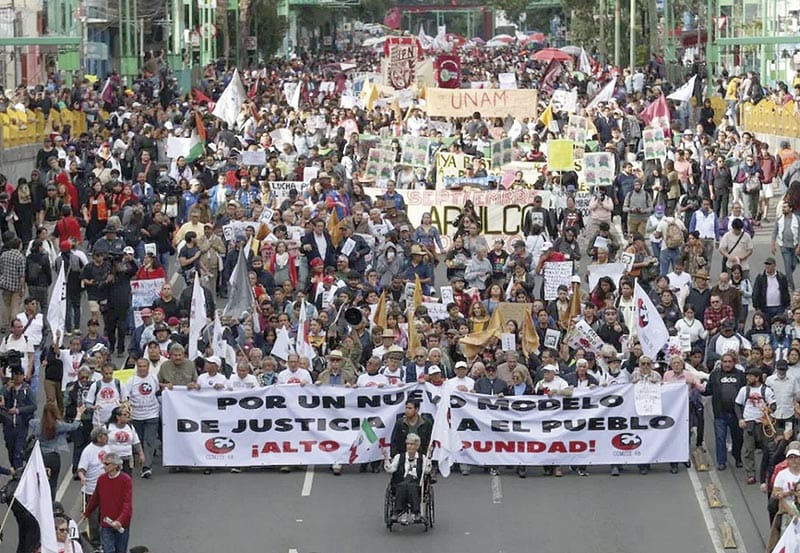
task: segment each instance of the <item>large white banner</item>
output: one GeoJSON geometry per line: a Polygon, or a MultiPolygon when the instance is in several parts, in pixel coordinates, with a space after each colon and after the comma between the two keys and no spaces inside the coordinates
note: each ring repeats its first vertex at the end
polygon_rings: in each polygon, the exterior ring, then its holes
{"type": "MultiPolygon", "coordinates": [[[[171,390],[163,393],[164,465],[173,466],[252,466],[348,463],[348,451],[357,440],[362,420],[367,417],[379,441],[361,461],[382,459],[381,447],[388,447],[397,417],[402,414],[406,398],[422,400],[422,412],[431,414],[439,400],[439,388],[416,384],[398,388],[363,388],[276,386],[234,392],[171,390]]],[[[663,411],[659,416],[639,415],[636,409],[634,385],[624,385],[577,392],[573,397],[521,396],[503,398],[458,392],[451,395],[451,418],[464,447],[454,460],[479,465],[590,465],[680,462],[689,458],[688,395],[684,384],[668,384],[661,387],[663,411]]]]}

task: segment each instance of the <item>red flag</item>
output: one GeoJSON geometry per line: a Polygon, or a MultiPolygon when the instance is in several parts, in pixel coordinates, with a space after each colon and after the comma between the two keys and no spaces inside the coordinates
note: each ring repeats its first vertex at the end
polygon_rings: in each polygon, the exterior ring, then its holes
{"type": "Polygon", "coordinates": [[[670,128],[670,114],[668,105],[663,94],[657,99],[641,112],[641,118],[645,123],[648,126],[661,128],[666,130],[670,128]]]}
{"type": "Polygon", "coordinates": [[[195,119],[196,131],[199,138],[205,143],[207,140],[207,136],[206,129],[201,116],[199,112],[195,110],[195,119]]]}
{"type": "Polygon", "coordinates": [[[547,90],[552,91],[554,88],[554,84],[563,71],[563,67],[562,63],[554,59],[552,59],[548,65],[542,77],[540,87],[543,90],[547,90]]]}
{"type": "Polygon", "coordinates": [[[383,23],[385,26],[395,30],[400,29],[402,22],[402,14],[399,9],[395,8],[391,9],[384,18],[383,23]]]}
{"type": "Polygon", "coordinates": [[[213,111],[215,106],[215,102],[201,91],[197,88],[193,88],[192,92],[197,103],[201,103],[205,102],[207,105],[209,111],[213,111]]]}
{"type": "Polygon", "coordinates": [[[434,62],[434,69],[436,78],[439,88],[447,88],[449,89],[460,88],[461,84],[461,61],[459,55],[454,55],[448,54],[446,55],[439,55],[434,62]]]}

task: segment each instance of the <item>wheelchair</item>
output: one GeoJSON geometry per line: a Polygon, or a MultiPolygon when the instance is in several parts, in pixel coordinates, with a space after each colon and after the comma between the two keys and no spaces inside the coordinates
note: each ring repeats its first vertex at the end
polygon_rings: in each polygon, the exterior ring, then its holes
{"type": "MultiPolygon", "coordinates": [[[[420,485],[422,489],[420,494],[421,500],[420,507],[422,518],[420,521],[412,522],[409,524],[420,524],[424,525],[424,531],[427,532],[429,528],[433,528],[435,521],[435,508],[434,489],[432,485],[431,477],[428,473],[423,479],[420,485]]],[[[392,516],[394,511],[396,495],[394,487],[391,482],[387,486],[385,494],[384,509],[384,522],[389,532],[393,532],[393,525],[400,523],[392,520],[392,516]]]]}

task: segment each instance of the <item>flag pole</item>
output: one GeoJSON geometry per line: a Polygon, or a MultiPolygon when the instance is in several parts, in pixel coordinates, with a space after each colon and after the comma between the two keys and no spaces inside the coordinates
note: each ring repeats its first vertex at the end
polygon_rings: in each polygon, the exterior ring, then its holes
{"type": "Polygon", "coordinates": [[[16,496],[12,496],[12,498],[8,506],[8,508],[0,524],[0,544],[4,543],[3,542],[3,532],[13,505],[16,500],[16,496]]]}

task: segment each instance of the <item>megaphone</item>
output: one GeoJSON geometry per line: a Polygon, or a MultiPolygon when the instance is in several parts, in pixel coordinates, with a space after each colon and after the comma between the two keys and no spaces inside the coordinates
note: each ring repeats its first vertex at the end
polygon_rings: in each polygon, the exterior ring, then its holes
{"type": "Polygon", "coordinates": [[[355,327],[360,325],[363,321],[363,315],[360,309],[356,307],[350,307],[344,312],[344,316],[345,320],[350,326],[355,327]]]}

